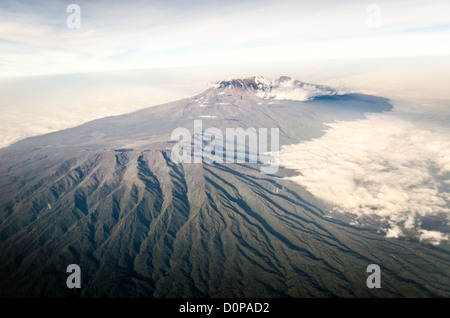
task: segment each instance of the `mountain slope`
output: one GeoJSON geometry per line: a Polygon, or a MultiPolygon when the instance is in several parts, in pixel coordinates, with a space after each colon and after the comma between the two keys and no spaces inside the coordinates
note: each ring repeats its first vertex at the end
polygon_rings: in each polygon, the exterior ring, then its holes
{"type": "Polygon", "coordinates": [[[364,95],[324,96],[306,101],[280,101],[258,97],[254,91],[261,88],[223,84],[193,98],[125,115],[98,120],[73,129],[28,139],[0,151],[0,295],[10,297],[24,296],[43,297],[286,297],[449,296],[449,248],[428,246],[418,242],[387,239],[375,231],[357,228],[324,216],[319,202],[299,186],[281,178],[290,172],[282,168],[277,175],[261,175],[258,164],[187,164],[176,164],[170,160],[171,147],[170,132],[177,127],[191,128],[194,118],[202,118],[204,127],[280,127],[281,144],[306,140],[323,133],[323,122],[333,119],[360,118],[367,111],[389,111],[388,100],[364,95]],[[70,264],[79,264],[82,272],[82,289],[72,291],[66,287],[66,267],[70,264]],[[366,267],[374,262],[382,267],[382,289],[366,288],[366,267]]]}

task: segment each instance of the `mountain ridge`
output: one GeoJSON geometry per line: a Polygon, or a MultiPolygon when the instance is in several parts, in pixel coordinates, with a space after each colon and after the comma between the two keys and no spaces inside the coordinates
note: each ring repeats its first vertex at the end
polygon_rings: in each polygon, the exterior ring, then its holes
{"type": "Polygon", "coordinates": [[[331,297],[445,297],[449,295],[448,250],[447,246],[431,247],[414,241],[389,239],[372,229],[362,229],[328,217],[321,209],[322,203],[300,186],[282,178],[290,171],[282,167],[276,175],[261,175],[258,164],[242,163],[173,163],[170,153],[174,143],[169,134],[177,127],[192,128],[194,119],[202,119],[204,128],[280,127],[280,145],[319,137],[326,128],[324,121],[363,118],[366,111],[389,111],[392,107],[387,99],[355,94],[320,96],[305,101],[265,99],[255,94],[220,94],[224,91],[211,88],[193,97],[123,115],[101,119],[67,130],[24,140],[0,151],[0,296],[5,297],[331,297]],[[378,263],[382,269],[382,289],[370,289],[366,287],[367,265],[378,263]],[[82,289],[72,290],[65,285],[68,264],[78,264],[82,272],[82,289]]]}

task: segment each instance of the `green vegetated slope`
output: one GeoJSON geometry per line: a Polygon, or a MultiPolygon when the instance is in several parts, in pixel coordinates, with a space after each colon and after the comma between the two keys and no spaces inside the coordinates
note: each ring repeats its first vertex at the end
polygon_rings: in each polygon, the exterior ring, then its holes
{"type": "Polygon", "coordinates": [[[67,161],[54,165],[50,174],[37,187],[32,180],[38,180],[39,171],[28,177],[24,198],[13,196],[17,202],[7,217],[3,216],[0,229],[1,291],[4,296],[37,296],[64,297],[74,295],[88,297],[283,297],[448,296],[448,251],[420,243],[388,239],[374,231],[357,229],[323,216],[322,212],[302,199],[302,189],[296,185],[272,176],[262,175],[257,167],[237,164],[173,164],[165,151],[131,152],[102,151],[83,151],[67,161]],[[74,263],[81,266],[83,287],[75,292],[67,288],[65,267],[74,263]],[[374,290],[366,288],[366,267],[374,262],[382,267],[382,289],[374,290]]]}

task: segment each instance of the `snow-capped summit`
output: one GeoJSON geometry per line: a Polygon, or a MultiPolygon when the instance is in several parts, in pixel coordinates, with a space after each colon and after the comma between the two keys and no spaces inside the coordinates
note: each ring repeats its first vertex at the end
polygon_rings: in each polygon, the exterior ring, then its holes
{"type": "Polygon", "coordinates": [[[224,80],[219,82],[214,87],[221,90],[235,91],[239,93],[243,91],[252,92],[257,96],[264,99],[291,100],[305,101],[319,96],[328,95],[335,95],[339,93],[335,90],[326,86],[307,83],[293,79],[287,76],[282,76],[279,78],[271,81],[261,76],[254,76],[249,78],[224,80]]]}
{"type": "Polygon", "coordinates": [[[254,76],[249,78],[243,79],[235,79],[220,81],[218,84],[218,88],[240,88],[246,90],[266,90],[270,88],[271,82],[265,78],[261,76],[254,76]]]}

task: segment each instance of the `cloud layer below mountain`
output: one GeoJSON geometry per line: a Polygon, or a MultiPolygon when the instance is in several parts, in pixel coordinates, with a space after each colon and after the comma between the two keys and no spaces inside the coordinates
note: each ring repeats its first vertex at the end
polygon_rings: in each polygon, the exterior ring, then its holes
{"type": "Polygon", "coordinates": [[[314,195],[335,205],[334,211],[349,212],[358,216],[375,215],[388,222],[389,227],[384,229],[387,237],[398,237],[404,235],[405,231],[415,231],[421,240],[431,241],[434,245],[449,238],[447,234],[436,231],[421,229],[421,219],[426,216],[445,216],[448,226],[450,219],[450,135],[450,128],[427,124],[422,121],[408,119],[391,113],[371,115],[365,120],[329,124],[329,129],[323,137],[299,144],[282,147],[280,155],[280,164],[299,171],[301,174],[291,179],[304,186],[314,195]]]}
{"type": "Polygon", "coordinates": [[[262,91],[258,92],[258,96],[262,98],[270,99],[283,100],[288,100],[305,101],[319,96],[328,95],[343,94],[347,92],[345,90],[339,91],[333,89],[329,87],[314,84],[302,83],[296,83],[295,79],[291,79],[282,82],[276,81],[271,83],[272,87],[270,90],[262,91]]]}

